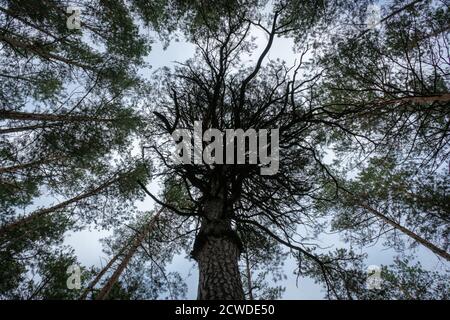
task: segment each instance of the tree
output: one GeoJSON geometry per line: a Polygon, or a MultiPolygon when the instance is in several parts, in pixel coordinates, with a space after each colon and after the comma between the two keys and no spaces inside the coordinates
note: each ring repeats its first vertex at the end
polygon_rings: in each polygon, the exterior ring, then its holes
{"type": "MultiPolygon", "coordinates": [[[[339,29],[341,34],[334,33],[330,40],[333,45],[318,57],[318,64],[327,70],[321,88],[322,110],[334,118],[326,139],[328,148],[332,150],[336,156],[334,164],[329,166],[331,188],[325,197],[330,201],[324,207],[341,207],[331,214],[336,230],[353,228],[349,238],[366,244],[379,239],[381,235],[392,236],[391,246],[400,248],[402,241],[397,235],[403,233],[430,249],[435,253],[448,260],[448,210],[439,203],[446,200],[446,178],[444,174],[448,157],[448,81],[444,80],[449,66],[441,54],[447,50],[448,26],[448,6],[434,6],[428,1],[396,1],[383,7],[384,17],[374,31],[361,24],[339,29]],[[440,181],[440,188],[433,188],[434,181],[440,181]]],[[[364,16],[355,15],[357,20],[364,21],[364,16]]]]}
{"type": "Polygon", "coordinates": [[[448,212],[445,200],[447,196],[445,176],[440,175],[428,177],[424,177],[414,172],[415,166],[402,166],[396,163],[394,159],[371,159],[370,165],[359,173],[356,179],[347,183],[342,182],[343,190],[340,199],[329,204],[330,213],[333,217],[333,225],[335,230],[352,230],[346,233],[351,241],[365,245],[375,242],[384,236],[389,240],[391,247],[402,249],[402,238],[398,237],[398,233],[405,235],[415,243],[421,244],[444,259],[449,260],[448,247],[448,212]]]}
{"type": "Polygon", "coordinates": [[[172,163],[167,160],[169,150],[162,148],[166,143],[154,144],[151,148],[165,166],[161,174],[178,176],[185,184],[196,207],[188,211],[176,208],[175,213],[194,216],[200,219],[201,226],[196,238],[192,255],[200,266],[199,299],[242,299],[244,295],[238,267],[239,256],[242,251],[242,242],[233,224],[237,223],[251,226],[260,232],[301,253],[319,264],[323,263],[303,247],[292,244],[297,225],[314,226],[314,220],[308,216],[306,196],[313,194],[315,183],[312,178],[323,170],[313,147],[313,141],[320,138],[317,126],[323,123],[321,119],[313,118],[308,110],[309,94],[318,78],[318,74],[311,75],[305,79],[300,79],[299,64],[290,77],[288,68],[280,62],[272,61],[263,68],[262,63],[270,48],[276,35],[283,34],[286,25],[278,25],[278,19],[283,7],[275,12],[269,30],[263,27],[269,38],[266,46],[252,69],[244,68],[238,58],[252,50],[247,38],[249,30],[253,23],[244,16],[228,16],[223,18],[222,27],[217,31],[213,29],[204,37],[195,39],[198,49],[197,58],[180,66],[174,73],[167,72],[155,97],[156,105],[166,107],[154,112],[156,119],[160,120],[160,125],[153,135],[170,134],[179,127],[193,132],[195,119],[201,121],[203,128],[229,129],[249,129],[280,128],[280,146],[284,163],[273,176],[260,175],[260,165],[254,164],[239,165],[225,164],[205,165],[172,163]]]}
{"type": "Polygon", "coordinates": [[[63,3],[50,1],[32,3],[25,1],[2,1],[1,8],[2,71],[0,76],[2,81],[0,115],[2,122],[0,191],[2,195],[2,231],[17,223],[19,210],[27,210],[32,203],[50,195],[70,199],[50,208],[34,211],[27,219],[60,210],[96,195],[113,184],[108,182],[92,188],[100,178],[114,175],[115,168],[110,163],[112,153],[122,150],[130,143],[130,135],[139,127],[140,121],[131,104],[125,104],[126,99],[131,100],[138,83],[134,68],[143,64],[142,57],[149,47],[139,33],[125,6],[118,4],[113,8],[110,2],[101,1],[84,12],[82,30],[70,30],[66,25],[68,14],[63,3]],[[90,43],[83,38],[83,34],[95,41],[90,43]],[[79,191],[84,189],[91,189],[83,193],[79,191]],[[105,32],[112,27],[114,32],[105,32]],[[106,49],[100,49],[102,43],[106,49]]]}
{"type": "MultiPolygon", "coordinates": [[[[337,251],[327,256],[340,261],[337,268],[332,272],[330,278],[333,283],[333,292],[328,291],[326,297],[330,299],[371,300],[447,300],[450,292],[448,285],[448,274],[444,274],[440,272],[432,272],[423,269],[420,263],[412,263],[411,259],[397,257],[391,265],[384,266],[380,266],[379,281],[376,287],[368,287],[368,280],[369,276],[373,276],[368,268],[364,266],[363,256],[355,256],[354,253],[350,253],[355,259],[351,261],[343,257],[349,257],[350,252],[337,251]]],[[[314,278],[319,283],[324,283],[322,272],[313,266],[309,266],[303,265],[303,272],[314,278]]]]}
{"type": "MultiPolygon", "coordinates": [[[[381,72],[386,72],[384,65],[375,63],[383,58],[383,51],[397,55],[399,51],[374,49],[374,45],[391,46],[390,29],[396,28],[398,19],[418,9],[412,4],[393,11],[388,20],[385,42],[377,41],[373,34],[365,32],[355,38],[343,38],[336,53],[333,46],[308,70],[303,63],[291,69],[280,62],[272,61],[263,66],[263,62],[276,36],[288,34],[295,22],[286,19],[285,11],[290,7],[280,3],[275,9],[270,26],[266,27],[242,17],[224,17],[222,31],[210,30],[203,36],[194,39],[198,49],[196,58],[163,75],[160,88],[154,98],[157,103],[154,109],[155,119],[160,121],[160,129],[153,132],[155,136],[172,134],[176,129],[188,130],[194,138],[194,122],[201,121],[202,134],[211,127],[223,132],[227,129],[248,129],[279,128],[282,165],[274,176],[260,175],[260,166],[249,164],[250,153],[245,154],[247,162],[245,166],[217,163],[213,165],[179,164],[168,161],[171,150],[164,148],[166,142],[153,145],[154,154],[160,157],[166,174],[176,174],[184,180],[198,208],[188,213],[201,219],[201,230],[196,239],[193,253],[200,270],[199,298],[243,298],[243,292],[237,265],[243,245],[234,225],[238,223],[250,225],[317,264],[325,275],[333,270],[334,259],[322,260],[307,249],[298,238],[294,240],[299,226],[309,227],[310,232],[320,230],[320,215],[311,210],[312,203],[327,200],[317,191],[332,183],[337,191],[343,187],[323,161],[324,151],[322,147],[328,142],[336,145],[336,152],[358,150],[362,156],[367,157],[366,149],[371,146],[385,156],[395,147],[419,155],[437,145],[424,142],[431,136],[440,137],[440,145],[432,155],[435,162],[445,158],[447,89],[442,86],[442,63],[431,59],[440,56],[430,51],[431,69],[426,72],[434,77],[425,81],[434,84],[426,93],[421,89],[390,92],[389,86],[394,86],[395,79],[409,88],[409,79],[405,83],[402,77],[417,65],[406,64],[406,70],[387,69],[393,80],[385,85],[381,72]],[[267,33],[267,44],[251,69],[244,67],[239,58],[252,50],[251,45],[245,38],[253,24],[267,33]],[[423,123],[410,122],[411,117],[420,117],[425,110],[436,121],[423,123]],[[215,265],[212,260],[213,255],[222,262],[215,265]],[[367,69],[361,77],[361,67],[367,69]],[[386,89],[379,93],[379,86],[386,89]],[[356,92],[350,88],[356,84],[356,92]]],[[[425,15],[435,16],[443,13],[438,9],[427,8],[425,15]]],[[[200,146],[203,151],[211,140],[206,138],[200,146]]],[[[449,256],[443,248],[434,248],[443,256],[449,256]]],[[[219,135],[214,138],[225,145],[225,138],[219,135]]],[[[410,51],[400,51],[407,59],[410,51]]],[[[230,151],[224,149],[219,151],[220,156],[230,151]]],[[[178,210],[179,215],[187,215],[186,211],[178,210]]],[[[397,224],[397,230],[408,231],[397,224]]]]}
{"type": "MultiPolygon", "coordinates": [[[[158,31],[161,36],[168,37],[177,26],[164,19],[172,9],[167,2],[160,2],[161,6],[152,12],[152,17],[142,14],[143,7],[136,1],[82,1],[78,3],[82,10],[80,30],[70,29],[65,25],[70,15],[64,3],[53,1],[30,2],[5,0],[0,3],[0,39],[2,46],[0,76],[1,82],[0,97],[0,164],[1,232],[2,256],[6,257],[1,272],[11,273],[7,266],[11,263],[22,267],[15,268],[17,277],[24,273],[28,254],[53,240],[60,245],[63,233],[70,229],[77,230],[93,224],[97,227],[110,228],[129,219],[134,211],[136,180],[147,181],[150,172],[148,159],[134,159],[130,157],[135,137],[146,120],[138,111],[139,96],[146,90],[146,84],[137,74],[137,69],[147,67],[142,58],[150,51],[150,39],[143,36],[135,19],[137,13],[143,15],[147,27],[158,31]],[[31,209],[35,203],[49,197],[63,198],[59,203],[44,208],[31,209]],[[69,221],[63,225],[60,221],[69,221]],[[30,235],[26,240],[24,234],[30,235]]],[[[189,5],[178,10],[179,17],[199,9],[189,5]]],[[[186,27],[190,20],[185,19],[186,27]]]]}
{"type": "Polygon", "coordinates": [[[251,300],[262,299],[267,299],[271,300],[280,299],[285,289],[282,285],[275,285],[276,283],[287,278],[283,270],[284,261],[287,254],[277,242],[269,237],[263,235],[253,228],[245,225],[238,225],[238,233],[243,245],[243,251],[241,255],[240,268],[244,291],[245,299],[251,300]]]}
{"type": "Polygon", "coordinates": [[[157,222],[162,211],[161,209],[153,215],[146,224],[139,232],[133,240],[131,244],[127,246],[127,250],[125,255],[117,268],[100,291],[96,296],[97,300],[105,299],[108,295],[111,290],[113,285],[115,284],[122,273],[139,247],[141,246],[143,241],[149,232],[151,232],[157,222]]]}
{"type": "MultiPolygon", "coordinates": [[[[329,254],[320,249],[317,237],[331,225],[353,244],[364,246],[383,236],[389,246],[403,252],[404,237],[398,237],[399,231],[448,260],[448,212],[445,189],[430,188],[429,176],[446,183],[442,167],[448,159],[449,116],[448,65],[448,5],[421,0],[383,3],[379,25],[374,29],[365,22],[369,1],[276,1],[269,6],[263,1],[111,1],[81,2],[85,8],[80,30],[69,31],[65,25],[68,15],[62,5],[53,1],[34,3],[4,0],[0,9],[0,40],[3,44],[0,95],[0,149],[1,239],[2,272],[1,294],[7,296],[22,287],[34,260],[49,261],[49,269],[64,265],[41,249],[51,243],[61,247],[65,231],[92,226],[116,231],[104,244],[111,261],[94,274],[77,297],[134,299],[184,296],[186,289],[179,274],[165,272],[174,255],[188,251],[199,267],[198,299],[280,298],[283,287],[265,282],[267,273],[274,272],[274,283],[283,279],[282,262],[290,254],[298,260],[298,274],[313,276],[326,286],[328,298],[368,298],[361,285],[364,279],[362,256],[341,249],[329,254]],[[171,69],[163,68],[148,82],[139,76],[151,43],[140,32],[149,27],[165,42],[182,35],[197,47],[195,57],[171,69]],[[278,37],[292,37],[296,42],[297,61],[291,66],[279,60],[269,60],[269,53],[278,37]],[[148,195],[165,213],[149,224],[149,212],[139,212],[134,201],[148,195]],[[164,188],[160,196],[153,195],[147,188],[150,179],[160,179],[164,188]],[[32,204],[47,196],[59,197],[57,203],[35,209],[32,204]],[[257,29],[268,41],[259,49],[252,36],[257,29]],[[227,136],[230,131],[246,133],[242,140],[227,136]],[[137,143],[142,147],[142,155],[135,153],[137,143]],[[325,160],[331,154],[335,161],[331,164],[325,160]],[[200,155],[212,160],[197,161],[200,155]],[[248,60],[258,50],[255,61],[248,60]]],[[[389,273],[389,291],[384,297],[400,297],[398,274],[444,282],[446,278],[406,267],[406,263],[389,273]]],[[[55,296],[64,296],[56,282],[45,281],[33,297],[51,296],[51,286],[55,286],[55,296]]],[[[416,292],[409,286],[405,297],[426,297],[416,292]]],[[[438,287],[431,296],[445,296],[438,287]]]]}

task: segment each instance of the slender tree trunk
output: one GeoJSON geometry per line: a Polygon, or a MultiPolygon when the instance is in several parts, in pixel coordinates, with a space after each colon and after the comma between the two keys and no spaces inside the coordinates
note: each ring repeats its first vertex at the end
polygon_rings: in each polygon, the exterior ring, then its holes
{"type": "Polygon", "coordinates": [[[23,49],[28,51],[33,52],[44,59],[48,60],[52,60],[59,61],[66,64],[76,66],[88,70],[93,71],[97,71],[92,66],[84,64],[74,60],[71,60],[50,52],[43,47],[42,46],[38,46],[26,39],[20,39],[17,37],[10,37],[4,34],[0,34],[0,41],[8,43],[11,47],[23,49]]]}
{"type": "Polygon", "coordinates": [[[406,235],[410,237],[430,250],[439,256],[450,262],[450,254],[444,250],[440,248],[408,229],[402,226],[380,212],[374,209],[365,203],[359,202],[359,205],[363,208],[367,210],[385,222],[406,235]]]}
{"type": "Polygon", "coordinates": [[[197,262],[199,267],[199,275],[198,300],[241,300],[245,299],[238,263],[242,245],[237,234],[231,227],[231,220],[226,213],[224,197],[219,196],[205,202],[204,215],[199,233],[196,238],[192,255],[197,262]]]}
{"type": "Polygon", "coordinates": [[[106,300],[113,286],[118,280],[120,276],[123,272],[129,263],[131,259],[141,245],[143,241],[150,231],[151,231],[158,220],[163,208],[161,208],[150,220],[143,229],[136,237],[123,259],[115,271],[101,290],[95,297],[96,300],[106,300]]]}
{"type": "Polygon", "coordinates": [[[248,288],[249,300],[254,300],[253,294],[253,290],[252,279],[251,269],[248,251],[248,248],[246,248],[245,254],[246,270],[247,282],[248,288]]]}
{"type": "Polygon", "coordinates": [[[60,159],[61,159],[62,161],[63,157],[51,157],[46,159],[42,159],[35,161],[24,163],[18,165],[0,168],[0,174],[5,173],[13,173],[17,171],[26,169],[50,163],[53,161],[60,159]]]}
{"type": "Polygon", "coordinates": [[[27,300],[31,300],[35,298],[45,287],[50,281],[53,277],[53,275],[47,275],[45,279],[41,282],[37,289],[27,298],[27,300]]]}
{"type": "Polygon", "coordinates": [[[62,202],[54,206],[47,208],[37,210],[33,212],[27,216],[1,227],[0,230],[0,237],[6,233],[21,226],[30,222],[37,218],[50,214],[60,209],[67,207],[67,206],[97,194],[118,181],[120,179],[116,177],[105,182],[99,186],[93,189],[88,191],[68,200],[62,202]]]}
{"type": "Polygon", "coordinates": [[[124,247],[114,256],[96,276],[90,283],[87,288],[82,292],[84,293],[80,296],[79,300],[85,300],[90,292],[93,291],[94,288],[101,279],[103,276],[112,266],[119,258],[123,253],[125,251],[126,247],[124,247]]]}
{"type": "Polygon", "coordinates": [[[384,106],[389,105],[405,102],[409,102],[413,104],[417,104],[419,105],[426,104],[430,104],[434,102],[449,102],[450,100],[450,94],[446,93],[442,94],[441,94],[430,96],[416,96],[408,97],[396,98],[389,100],[381,101],[377,103],[376,104],[380,106],[384,106]]]}
{"type": "Polygon", "coordinates": [[[60,126],[60,124],[46,124],[44,125],[38,125],[26,126],[14,127],[10,128],[0,129],[0,134],[16,133],[20,132],[36,130],[36,129],[40,129],[51,128],[60,126]]]}
{"type": "Polygon", "coordinates": [[[113,122],[115,119],[106,119],[97,117],[76,115],[60,114],[33,113],[22,112],[14,111],[8,111],[2,110],[0,113],[0,119],[20,120],[33,121],[51,121],[74,122],[82,122],[86,121],[101,122],[113,122]]]}

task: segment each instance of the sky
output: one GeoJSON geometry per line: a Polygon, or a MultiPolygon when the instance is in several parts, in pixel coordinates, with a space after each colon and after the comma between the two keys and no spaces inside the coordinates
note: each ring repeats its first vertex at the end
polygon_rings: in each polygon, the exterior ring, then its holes
{"type": "MultiPolygon", "coordinates": [[[[69,233],[66,237],[65,243],[73,247],[81,263],[85,266],[90,266],[94,265],[98,267],[104,266],[107,262],[108,257],[102,252],[102,245],[99,240],[110,235],[111,232],[92,229],[69,233]]],[[[162,67],[173,67],[176,61],[183,62],[194,55],[195,49],[193,45],[182,41],[178,42],[172,42],[165,51],[163,45],[158,41],[153,44],[151,52],[145,61],[153,66],[150,70],[141,71],[145,77],[150,78],[153,72],[162,67]]],[[[300,278],[297,286],[296,277],[293,273],[296,267],[296,263],[291,257],[285,261],[284,270],[288,279],[278,283],[286,287],[282,299],[322,299],[324,295],[323,288],[307,278],[300,278]]],[[[198,271],[194,262],[184,255],[180,255],[175,257],[167,271],[178,271],[185,280],[188,287],[187,299],[196,299],[197,290],[198,271]]],[[[292,51],[294,45],[292,39],[276,38],[265,63],[270,59],[280,59],[285,61],[290,67],[299,56],[292,51]]],[[[381,242],[373,246],[360,250],[368,254],[367,265],[386,265],[392,263],[396,253],[391,249],[384,248],[381,242]]],[[[418,259],[427,270],[441,270],[450,267],[425,248],[419,248],[414,249],[418,259]]],[[[322,247],[327,247],[327,251],[337,248],[348,247],[337,234],[323,235],[320,239],[322,247]]],[[[258,50],[261,51],[268,37],[262,32],[254,31],[253,34],[257,39],[258,50]]],[[[141,210],[150,210],[154,208],[154,201],[148,198],[138,203],[137,207],[141,210]]],[[[149,186],[150,191],[154,194],[159,192],[158,181],[152,181],[149,186]]],[[[258,56],[255,51],[254,56],[245,58],[250,62],[258,56]]]]}

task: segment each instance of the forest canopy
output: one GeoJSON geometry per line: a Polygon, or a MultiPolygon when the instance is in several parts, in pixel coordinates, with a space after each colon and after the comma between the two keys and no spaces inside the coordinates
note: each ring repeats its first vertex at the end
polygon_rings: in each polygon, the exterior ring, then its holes
{"type": "Polygon", "coordinates": [[[347,1],[343,0],[256,0],[206,1],[184,0],[58,1],[0,0],[0,299],[186,299],[189,287],[174,261],[190,261],[198,274],[197,299],[280,299],[284,296],[286,279],[297,279],[297,290],[302,292],[302,279],[310,279],[323,288],[322,296],[327,299],[450,299],[450,196],[450,0],[347,1]],[[96,265],[83,265],[78,252],[67,242],[68,236],[82,232],[101,233],[104,262],[96,265]],[[373,246],[388,250],[393,256],[390,263],[379,263],[376,285],[370,285],[369,262],[373,246]],[[193,54],[171,64],[164,56],[179,42],[193,47],[193,54]],[[432,255],[440,264],[431,270],[421,258],[432,255]],[[293,63],[276,56],[288,51],[293,63]],[[323,245],[325,237],[334,242],[332,246],[323,245]],[[72,283],[71,272],[79,276],[72,283]]]}

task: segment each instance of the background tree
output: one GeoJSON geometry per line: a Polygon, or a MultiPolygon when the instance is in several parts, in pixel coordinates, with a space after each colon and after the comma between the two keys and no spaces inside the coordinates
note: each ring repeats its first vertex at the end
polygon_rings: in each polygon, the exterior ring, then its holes
{"type": "MultiPolygon", "coordinates": [[[[367,280],[372,274],[368,270],[363,261],[364,257],[355,255],[352,253],[341,251],[337,251],[327,256],[339,261],[338,265],[339,267],[332,271],[328,281],[333,281],[333,290],[326,293],[326,298],[330,299],[371,300],[447,300],[449,296],[450,292],[448,285],[448,274],[424,270],[419,262],[415,263],[407,258],[401,258],[397,257],[391,265],[380,267],[380,279],[376,288],[368,286],[367,280]],[[348,260],[343,257],[353,256],[356,259],[348,260]]],[[[303,272],[314,278],[319,283],[325,284],[322,272],[313,265],[303,265],[303,272]]]]}
{"type": "Polygon", "coordinates": [[[238,233],[243,244],[243,251],[241,255],[240,267],[245,297],[247,300],[255,300],[260,299],[271,300],[280,299],[285,289],[282,285],[275,285],[279,282],[287,278],[283,270],[284,260],[288,254],[284,252],[282,247],[274,240],[269,237],[264,237],[260,232],[249,226],[243,225],[238,227],[238,233]]]}
{"type": "Polygon", "coordinates": [[[346,184],[341,182],[345,187],[340,200],[329,204],[328,209],[333,217],[333,229],[344,232],[348,240],[355,244],[368,245],[384,238],[388,246],[400,250],[405,250],[405,237],[412,246],[423,245],[444,259],[449,260],[448,247],[448,214],[447,201],[448,195],[446,173],[425,177],[415,172],[416,166],[397,164],[394,159],[374,159],[370,160],[370,165],[362,170],[356,178],[346,184]]]}
{"type": "Polygon", "coordinates": [[[381,6],[382,19],[375,29],[370,29],[363,23],[367,14],[355,15],[361,23],[342,27],[321,45],[323,50],[317,57],[318,64],[326,70],[319,91],[322,99],[320,111],[332,117],[326,139],[328,152],[332,151],[335,161],[329,166],[331,191],[325,197],[332,201],[325,205],[334,207],[331,217],[337,230],[352,229],[347,238],[368,244],[385,234],[390,237],[389,246],[402,249],[402,226],[408,230],[409,236],[448,261],[448,213],[445,205],[447,194],[448,128],[448,61],[444,58],[448,48],[448,7],[444,1],[435,5],[429,1],[392,1],[381,6]]]}

